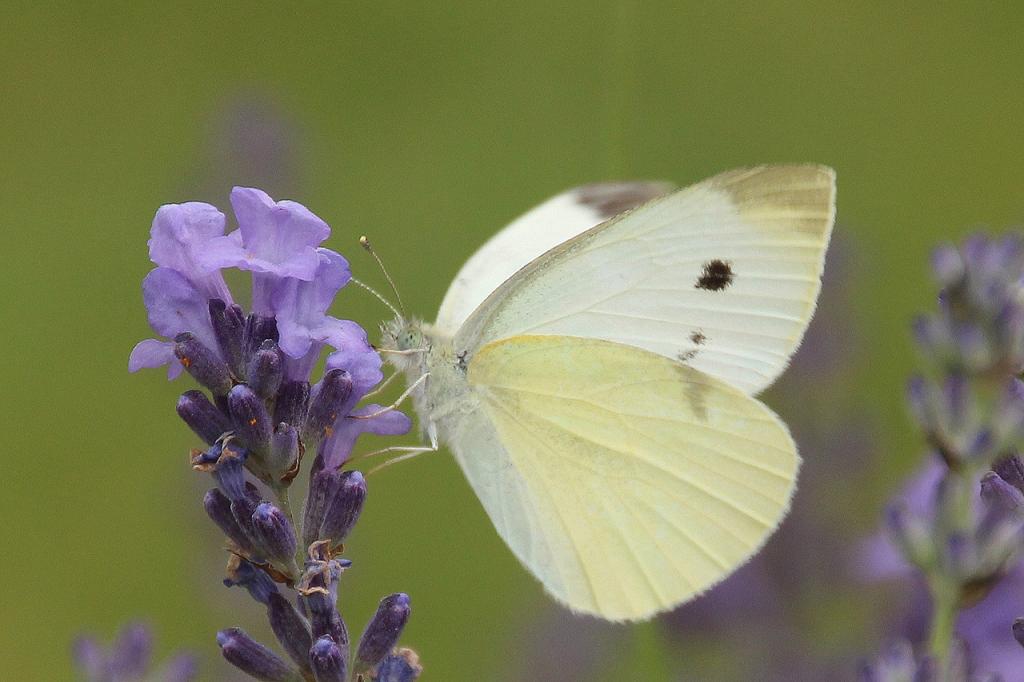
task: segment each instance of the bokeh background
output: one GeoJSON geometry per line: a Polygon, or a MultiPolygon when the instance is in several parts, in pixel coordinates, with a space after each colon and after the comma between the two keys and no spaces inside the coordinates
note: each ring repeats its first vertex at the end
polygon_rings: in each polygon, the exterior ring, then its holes
{"type": "MultiPolygon", "coordinates": [[[[983,225],[999,230],[1024,218],[1024,54],[1020,8],[982,4],[804,2],[710,3],[527,0],[513,3],[343,3],[278,6],[267,3],[5,3],[0,24],[0,377],[0,548],[0,655],[4,680],[69,679],[68,642],[83,628],[110,637],[120,622],[143,616],[156,626],[162,652],[185,646],[203,655],[206,680],[230,679],[213,640],[215,630],[236,624],[261,634],[263,616],[245,593],[220,587],[224,555],[199,506],[206,484],[185,465],[193,437],[172,411],[185,380],[169,385],[160,371],[128,375],[127,352],[148,333],[140,292],[150,219],[159,204],[201,199],[226,208],[231,185],[254,185],[309,206],[335,228],[328,246],[346,253],[363,279],[382,280],[354,240],[369,233],[396,277],[408,307],[430,318],[459,265],[488,235],[525,209],[567,186],[609,178],[666,178],[685,184],[735,166],[777,161],[818,161],[839,170],[839,223],[819,319],[791,373],[766,397],[797,433],[807,465],[794,514],[760,559],[705,598],[651,624],[615,627],[570,617],[552,605],[499,541],[450,456],[427,456],[375,475],[365,516],[348,544],[357,568],[345,575],[341,606],[357,632],[382,594],[400,589],[413,595],[414,615],[403,640],[423,656],[426,680],[676,680],[811,679],[849,675],[858,656],[875,651],[893,617],[892,591],[855,579],[859,538],[872,532],[885,499],[921,456],[920,441],[903,416],[902,382],[914,364],[906,326],[914,311],[930,306],[929,247],[983,225]]],[[[353,288],[343,293],[335,313],[373,327],[386,311],[353,288]]]]}

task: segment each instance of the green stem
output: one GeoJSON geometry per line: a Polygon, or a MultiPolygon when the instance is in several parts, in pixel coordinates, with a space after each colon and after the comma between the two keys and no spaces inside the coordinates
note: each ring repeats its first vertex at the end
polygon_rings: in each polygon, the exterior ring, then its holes
{"type": "Polygon", "coordinates": [[[956,617],[958,613],[959,591],[959,585],[952,581],[947,576],[932,576],[929,584],[933,602],[933,612],[929,642],[929,652],[936,662],[940,672],[943,676],[948,666],[953,641],[956,617]]]}

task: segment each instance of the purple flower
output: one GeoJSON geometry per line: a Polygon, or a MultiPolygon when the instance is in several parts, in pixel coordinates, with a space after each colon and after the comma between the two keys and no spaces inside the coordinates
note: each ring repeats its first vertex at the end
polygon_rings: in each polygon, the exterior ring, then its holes
{"type": "MultiPolygon", "coordinates": [[[[149,246],[157,266],[142,283],[151,328],[174,342],[150,339],[135,346],[128,364],[131,370],[170,364],[171,379],[184,368],[211,395],[189,390],[178,400],[177,413],[209,447],[193,451],[192,469],[212,474],[218,487],[205,494],[204,508],[227,538],[231,556],[225,585],[243,585],[256,601],[266,605],[270,624],[295,667],[235,627],[217,634],[224,658],[256,679],[345,679],[349,645],[346,625],[336,607],[338,578],[351,562],[336,555],[358,517],[367,488],[360,472],[338,470],[360,433],[404,434],[412,424],[403,413],[375,405],[356,407],[382,379],[381,360],[359,325],[326,314],[337,293],[351,279],[347,261],[338,254],[318,245],[330,232],[325,223],[299,204],[274,201],[258,190],[237,188],[231,194],[240,229],[224,237],[224,216],[205,203],[162,207],[149,246]],[[232,265],[252,272],[255,311],[248,314],[232,301],[219,269],[232,265]],[[313,460],[311,483],[299,526],[289,491],[300,472],[304,452],[313,460]],[[326,344],[335,349],[319,382],[311,387],[308,379],[326,344]],[[299,591],[301,616],[283,589],[299,591]],[[252,477],[267,486],[258,489],[252,477]]],[[[99,665],[96,648],[83,645],[79,657],[89,671],[99,665]]],[[[401,680],[413,679],[419,668],[398,666],[401,680]]],[[[400,625],[390,627],[396,640],[400,625]]]]}
{"type": "Polygon", "coordinates": [[[197,202],[190,202],[181,204],[167,204],[158,209],[152,225],[149,246],[150,259],[159,266],[173,269],[185,277],[202,295],[204,299],[218,298],[229,304],[233,301],[224,280],[217,267],[210,268],[203,260],[203,255],[209,247],[211,241],[224,235],[225,217],[219,210],[208,204],[197,202]]]}
{"type": "Polygon", "coordinates": [[[359,436],[365,433],[371,433],[377,435],[403,435],[411,429],[412,421],[404,414],[396,410],[391,410],[369,419],[352,417],[363,417],[382,411],[382,405],[370,404],[352,411],[350,416],[341,418],[336,422],[331,435],[325,440],[321,450],[325,467],[330,468],[340,467],[348,458],[359,436]]]}
{"type": "MultiPolygon", "coordinates": [[[[185,275],[169,267],[158,267],[150,272],[143,281],[143,297],[150,326],[160,335],[172,339],[182,332],[190,332],[206,347],[217,352],[218,344],[209,318],[208,300],[185,275]]],[[[136,345],[129,358],[129,371],[134,372],[144,368],[152,368],[168,365],[168,379],[174,379],[181,373],[182,367],[175,358],[173,342],[148,339],[136,345]]]]}
{"type": "Polygon", "coordinates": [[[235,187],[231,193],[231,201],[239,226],[237,231],[210,241],[201,259],[203,267],[212,269],[232,267],[253,272],[253,312],[271,314],[274,289],[282,277],[310,281],[316,277],[320,262],[320,256],[317,248],[330,234],[330,229],[326,223],[302,205],[291,201],[276,202],[263,191],[252,188],[235,187]]]}

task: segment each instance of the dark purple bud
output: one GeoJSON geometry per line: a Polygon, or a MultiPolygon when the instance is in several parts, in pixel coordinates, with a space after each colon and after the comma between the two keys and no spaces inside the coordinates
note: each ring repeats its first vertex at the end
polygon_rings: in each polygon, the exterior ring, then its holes
{"type": "Polygon", "coordinates": [[[343,369],[334,369],[327,372],[318,384],[311,397],[309,408],[302,431],[303,440],[307,445],[320,442],[324,438],[330,435],[336,421],[343,413],[352,394],[353,384],[350,374],[343,369]]]}
{"type": "Polygon", "coordinates": [[[412,649],[402,648],[384,658],[378,667],[374,682],[413,682],[420,676],[422,669],[418,657],[412,649]]]}
{"type": "Polygon", "coordinates": [[[302,381],[285,381],[280,388],[274,410],[274,423],[286,423],[292,425],[300,425],[305,420],[310,394],[310,386],[308,382],[302,381]]]}
{"type": "Polygon", "coordinates": [[[245,320],[243,335],[243,349],[246,366],[267,339],[278,343],[279,336],[275,317],[266,316],[255,313],[251,313],[245,320]]]}
{"type": "Polygon", "coordinates": [[[266,457],[266,468],[276,480],[291,480],[296,472],[297,461],[299,456],[299,442],[298,431],[293,427],[284,423],[280,423],[271,436],[270,449],[266,457]]]}
{"type": "Polygon", "coordinates": [[[370,621],[360,640],[357,652],[356,670],[361,671],[368,670],[381,661],[395,646],[410,616],[411,608],[409,597],[403,592],[387,596],[380,602],[377,612],[370,621]]]}
{"type": "Polygon", "coordinates": [[[1024,493],[1024,464],[1016,454],[1004,458],[995,464],[994,469],[997,474],[1005,481],[1024,493]]]}
{"type": "Polygon", "coordinates": [[[227,587],[239,586],[245,588],[253,599],[264,604],[268,604],[272,597],[279,594],[277,584],[265,571],[242,558],[232,555],[227,568],[227,576],[222,583],[227,587]]]}
{"type": "Polygon", "coordinates": [[[309,660],[316,682],[345,682],[347,678],[347,665],[346,656],[330,636],[325,635],[318,638],[308,652],[309,660]]]}
{"type": "Polygon", "coordinates": [[[326,592],[321,589],[313,589],[308,591],[302,597],[306,611],[309,615],[313,637],[319,638],[325,635],[330,636],[344,652],[348,651],[349,641],[347,628],[335,605],[336,593],[333,589],[326,592]]]}
{"type": "Polygon", "coordinates": [[[252,452],[263,458],[269,450],[272,428],[269,416],[263,402],[247,385],[240,384],[231,389],[228,395],[228,405],[237,438],[252,452]]]}
{"type": "Polygon", "coordinates": [[[148,670],[152,653],[153,637],[149,628],[142,624],[137,623],[126,626],[122,631],[115,642],[108,662],[111,679],[130,679],[143,677],[148,670]]]}
{"type": "Polygon", "coordinates": [[[937,280],[942,287],[956,286],[961,283],[965,273],[964,263],[958,250],[952,244],[946,244],[934,249],[931,259],[932,268],[937,280]]]}
{"type": "Polygon", "coordinates": [[[253,524],[252,517],[260,501],[252,499],[248,495],[230,502],[230,508],[232,515],[241,531],[247,538],[248,545],[252,548],[253,559],[260,559],[265,558],[263,551],[256,538],[256,532],[253,524]]]}
{"type": "Polygon", "coordinates": [[[190,332],[184,332],[175,337],[175,354],[181,364],[186,370],[198,383],[211,391],[214,396],[222,396],[228,393],[232,385],[232,380],[227,366],[213,350],[208,348],[190,332]]]}
{"type": "Polygon", "coordinates": [[[302,526],[303,536],[303,546],[309,546],[321,538],[321,530],[325,513],[341,484],[341,472],[335,469],[326,470],[313,468],[315,472],[311,474],[309,488],[304,510],[302,526]]]}
{"type": "Polygon", "coordinates": [[[225,659],[250,676],[266,682],[295,682],[302,679],[300,674],[270,650],[252,639],[249,635],[239,628],[231,628],[217,633],[217,642],[225,659]]]}
{"type": "Polygon", "coordinates": [[[203,392],[196,390],[190,390],[181,395],[177,403],[177,413],[194,432],[205,442],[209,445],[213,445],[223,434],[231,429],[228,418],[217,407],[212,404],[203,392]]]}
{"type": "Polygon", "coordinates": [[[1014,638],[1016,639],[1021,646],[1024,646],[1024,618],[1016,618],[1012,625],[1012,630],[1014,638]]]}
{"type": "Polygon", "coordinates": [[[281,385],[283,377],[283,357],[275,341],[268,339],[261,346],[253,356],[249,363],[247,373],[247,383],[257,395],[265,400],[270,400],[276,395],[281,385]]]}
{"type": "Polygon", "coordinates": [[[267,603],[269,621],[272,629],[281,645],[292,660],[296,663],[305,671],[310,671],[309,652],[312,640],[308,625],[304,618],[299,614],[291,602],[279,593],[275,593],[269,596],[267,603]]]}
{"type": "Polygon", "coordinates": [[[220,490],[215,488],[208,491],[204,498],[204,507],[208,515],[227,537],[246,552],[254,553],[254,548],[249,537],[239,524],[232,512],[232,503],[220,490]]]}
{"type": "Polygon", "coordinates": [[[297,549],[297,542],[294,530],[286,515],[278,508],[266,501],[256,507],[252,516],[252,523],[255,533],[254,540],[264,556],[283,572],[292,573],[291,568],[294,562],[294,556],[297,549]]]}
{"type": "Polygon", "coordinates": [[[214,334],[223,356],[233,374],[239,379],[245,379],[242,345],[243,341],[244,314],[239,306],[233,304],[229,306],[221,299],[210,299],[208,303],[209,312],[214,334]]]}
{"type": "Polygon", "coordinates": [[[332,546],[336,546],[342,542],[355,524],[362,510],[367,493],[367,489],[365,479],[359,471],[347,471],[342,473],[335,494],[327,506],[320,531],[320,537],[315,539],[326,539],[331,541],[332,546]]]}
{"type": "Polygon", "coordinates": [[[236,500],[246,496],[246,461],[247,453],[229,439],[225,442],[213,445],[207,453],[209,455],[219,450],[216,461],[213,466],[213,478],[228,500],[236,500]]]}
{"type": "Polygon", "coordinates": [[[981,496],[989,508],[1004,515],[1015,513],[1019,510],[1024,509],[1024,494],[1018,489],[1003,479],[997,473],[989,471],[982,477],[980,487],[981,496]]]}

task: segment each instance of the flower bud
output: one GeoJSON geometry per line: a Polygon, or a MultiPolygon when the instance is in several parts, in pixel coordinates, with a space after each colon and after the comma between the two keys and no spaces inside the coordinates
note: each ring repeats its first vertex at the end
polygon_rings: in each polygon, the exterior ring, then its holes
{"type": "Polygon", "coordinates": [[[227,587],[240,586],[245,588],[253,599],[267,605],[273,596],[280,596],[277,585],[272,578],[261,569],[244,559],[235,555],[231,555],[227,567],[227,576],[222,583],[227,587]]]}
{"type": "Polygon", "coordinates": [[[108,665],[108,673],[112,679],[126,679],[139,678],[146,674],[149,667],[153,645],[153,638],[152,633],[148,627],[140,623],[135,623],[127,626],[123,629],[114,643],[108,665]]]}
{"type": "Polygon", "coordinates": [[[290,481],[297,473],[297,462],[299,455],[299,443],[297,430],[288,424],[280,423],[271,437],[270,444],[270,449],[267,455],[265,466],[275,481],[290,481]]]}
{"type": "Polygon", "coordinates": [[[255,551],[249,536],[239,524],[232,512],[232,502],[218,489],[214,488],[208,491],[204,498],[204,508],[211,519],[230,540],[243,550],[250,553],[255,551]]]}
{"type": "Polygon", "coordinates": [[[340,648],[328,634],[318,638],[309,650],[309,660],[316,682],[345,682],[347,678],[347,670],[346,657],[340,648]]]}
{"type": "Polygon", "coordinates": [[[885,521],[886,529],[893,541],[910,564],[920,567],[931,565],[934,561],[935,549],[931,534],[931,530],[924,521],[910,513],[902,503],[893,503],[885,510],[885,521]]]}
{"type": "Polygon", "coordinates": [[[336,546],[343,541],[357,521],[363,507],[367,492],[365,479],[359,471],[346,471],[341,474],[335,494],[326,507],[319,538],[330,540],[332,546],[336,546]]]}
{"type": "Polygon", "coordinates": [[[265,457],[269,450],[272,428],[269,416],[261,399],[246,384],[239,384],[232,389],[228,395],[228,405],[236,435],[247,448],[261,460],[265,457]]]}
{"type": "Polygon", "coordinates": [[[223,434],[231,429],[229,420],[217,407],[212,404],[203,392],[196,390],[190,390],[182,394],[178,400],[176,408],[178,414],[187,425],[205,442],[209,445],[213,445],[223,434]]]}
{"type": "Polygon", "coordinates": [[[294,575],[297,571],[293,570],[295,553],[297,549],[297,542],[294,530],[288,519],[282,511],[268,502],[263,502],[257,506],[252,515],[252,525],[255,532],[254,539],[258,548],[262,553],[273,565],[284,573],[294,575]]]}
{"type": "Polygon", "coordinates": [[[190,332],[184,332],[175,337],[175,354],[186,371],[201,385],[207,388],[216,396],[222,396],[228,393],[232,385],[231,377],[227,366],[212,349],[208,348],[190,332]]]}
{"type": "Polygon", "coordinates": [[[279,642],[291,659],[305,671],[310,672],[309,652],[312,641],[308,625],[304,619],[297,611],[292,602],[279,593],[270,594],[267,602],[269,623],[279,642]]]}
{"type": "Polygon", "coordinates": [[[233,443],[230,437],[223,441],[216,443],[207,450],[194,456],[191,461],[194,470],[208,472],[212,474],[218,486],[229,499],[234,500],[246,495],[245,464],[247,457],[247,452],[233,443]]]}
{"type": "Polygon", "coordinates": [[[270,650],[252,639],[249,635],[239,628],[231,628],[217,633],[217,642],[225,659],[250,676],[268,682],[295,682],[301,679],[300,674],[270,650]]]}
{"type": "Polygon", "coordinates": [[[274,423],[285,423],[295,426],[301,425],[305,419],[310,395],[310,386],[308,382],[302,381],[285,381],[279,390],[274,411],[274,423]]]}
{"type": "Polygon", "coordinates": [[[378,666],[374,682],[414,682],[422,672],[418,657],[412,649],[402,648],[386,656],[378,666]]]}
{"type": "Polygon", "coordinates": [[[250,313],[246,318],[243,330],[243,343],[244,365],[246,368],[265,340],[271,340],[278,343],[279,336],[275,317],[261,315],[257,313],[250,313]]]}
{"type": "Polygon", "coordinates": [[[351,377],[347,371],[340,369],[327,371],[311,397],[308,412],[303,426],[302,437],[307,446],[319,442],[328,435],[352,394],[353,384],[351,377]]]}
{"type": "Polygon", "coordinates": [[[397,643],[403,629],[407,622],[411,612],[409,596],[402,592],[385,597],[380,603],[376,613],[367,626],[361,637],[357,651],[356,670],[360,672],[370,669],[384,658],[397,643]]]}
{"type": "Polygon", "coordinates": [[[247,373],[247,383],[258,396],[265,400],[269,400],[276,396],[283,379],[283,357],[275,341],[267,339],[254,354],[249,363],[247,373]]]}
{"type": "Polygon", "coordinates": [[[244,316],[241,308],[235,304],[227,305],[222,299],[209,299],[208,304],[209,313],[214,334],[222,355],[235,377],[241,380],[245,378],[242,345],[243,340],[244,316]]]}
{"type": "Polygon", "coordinates": [[[230,511],[238,527],[246,537],[248,546],[252,548],[252,559],[265,559],[264,551],[257,539],[256,532],[253,525],[252,517],[259,503],[258,500],[247,495],[230,502],[230,511]]]}

